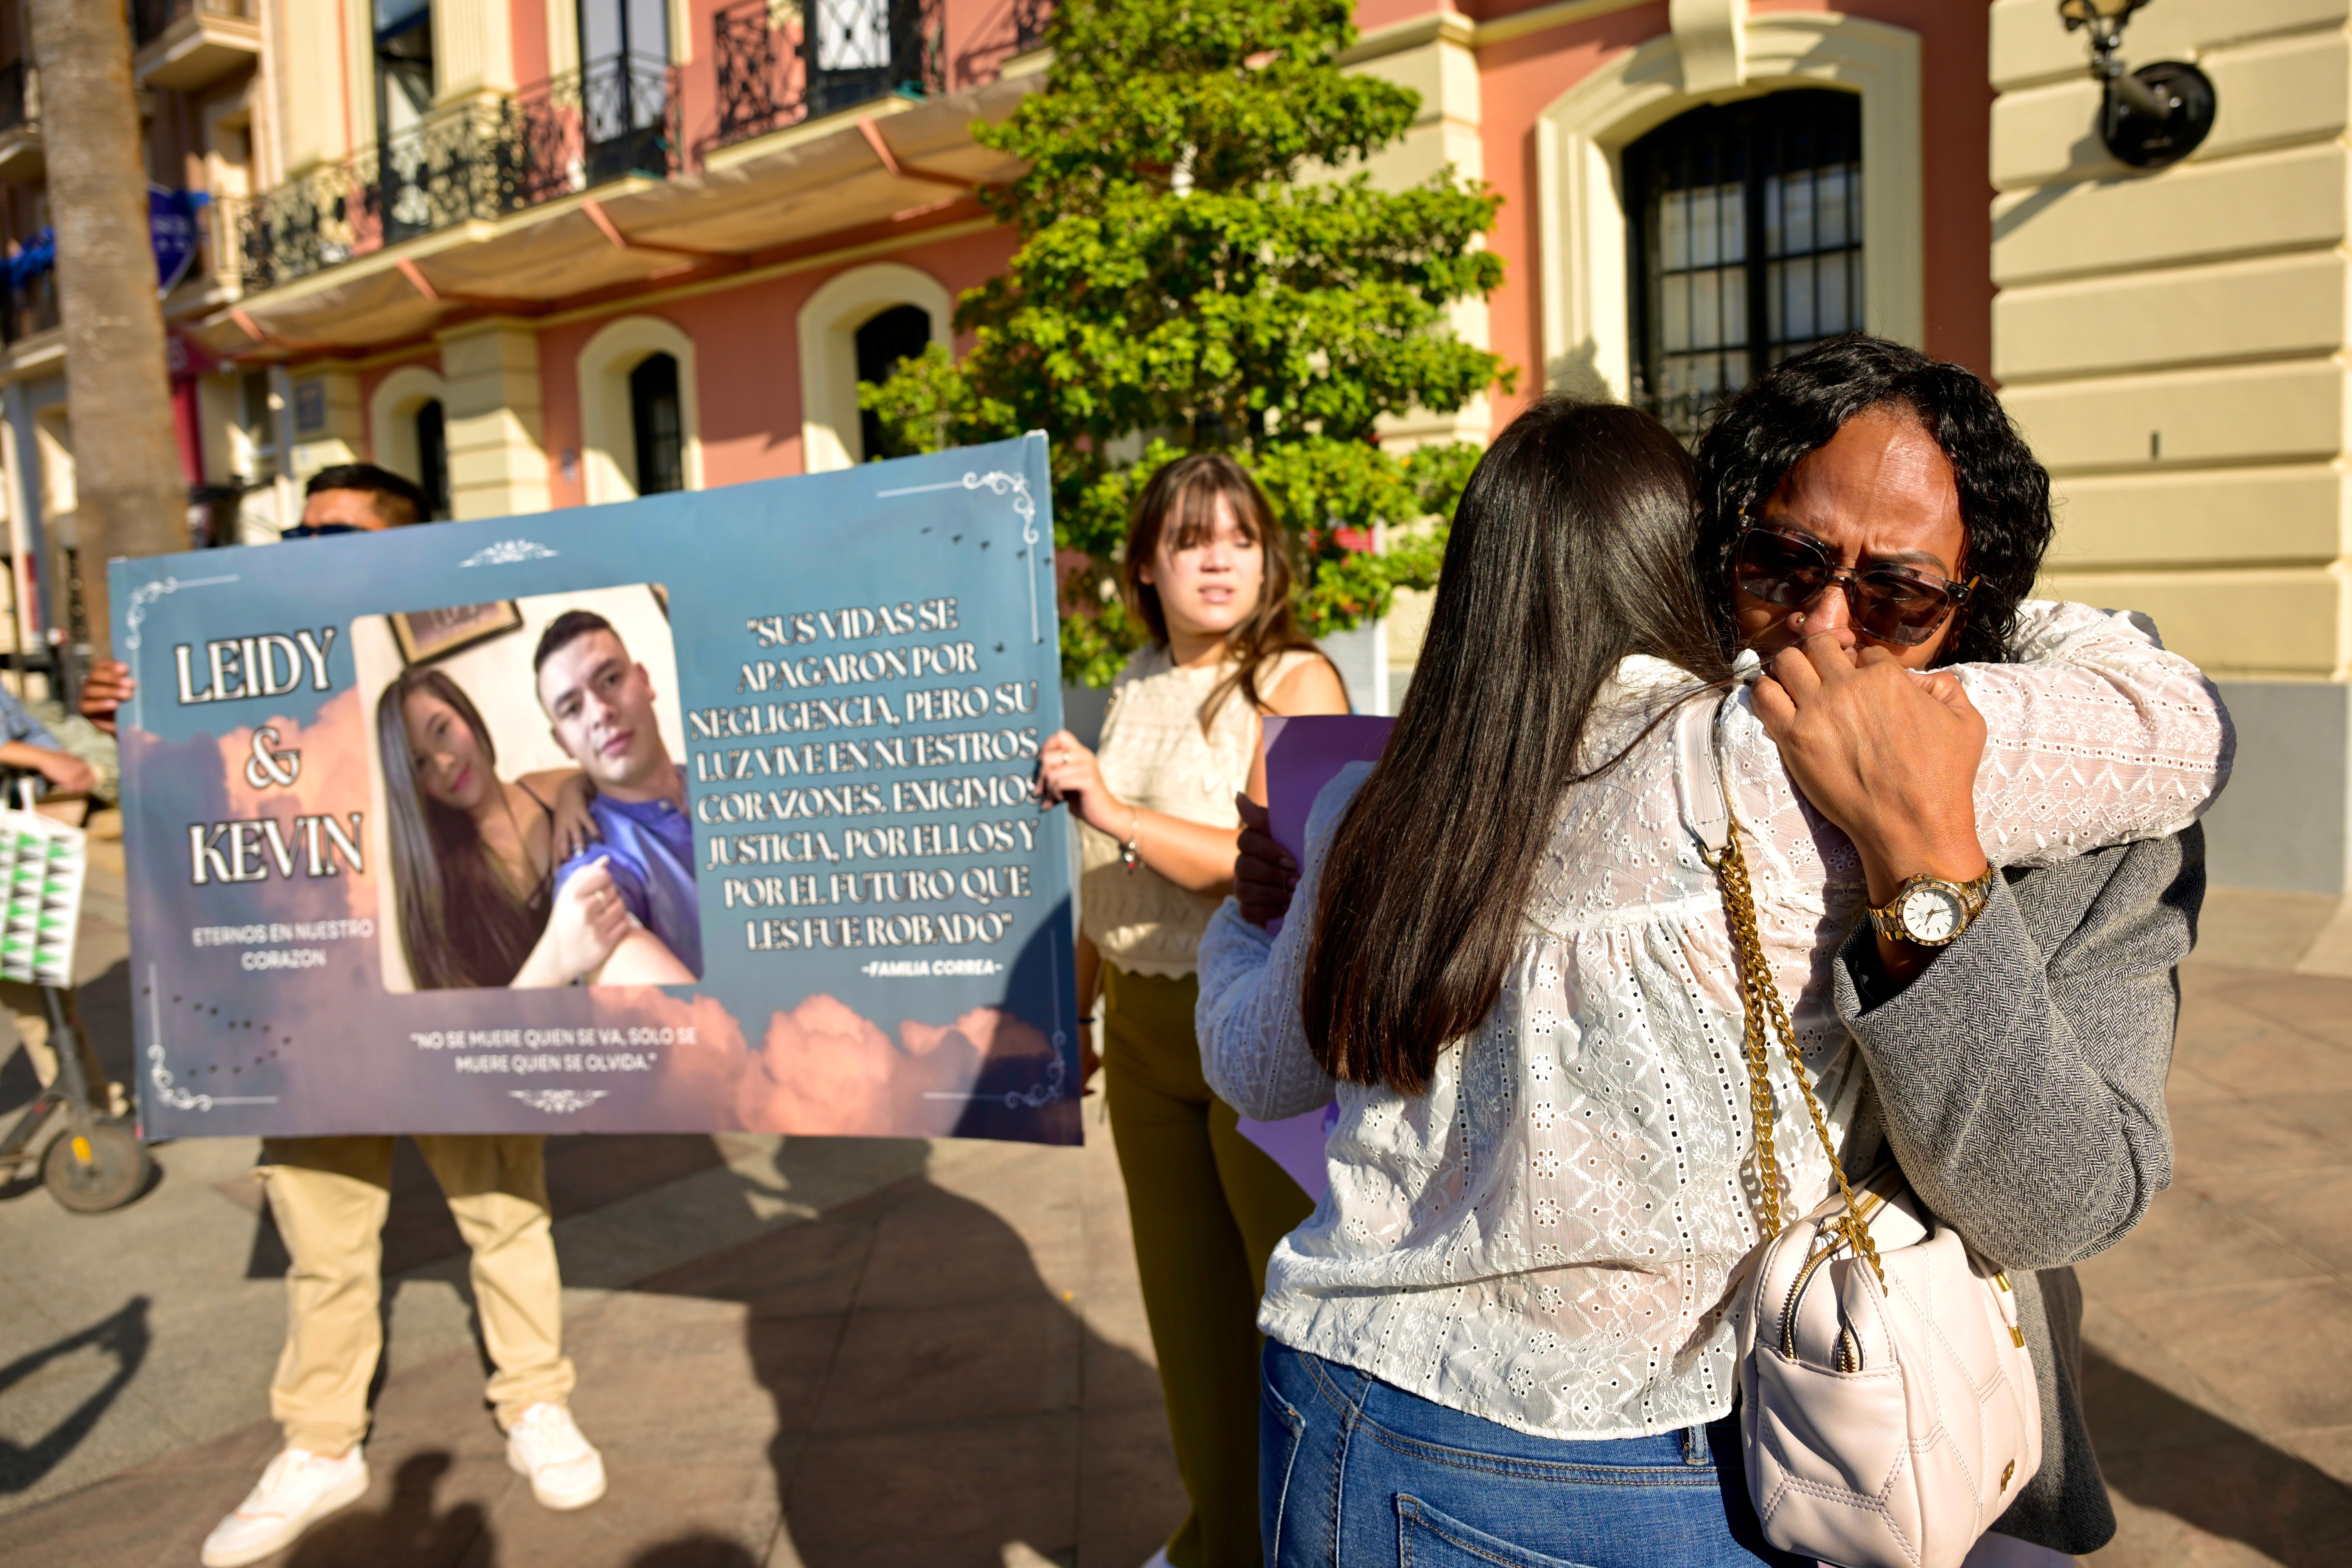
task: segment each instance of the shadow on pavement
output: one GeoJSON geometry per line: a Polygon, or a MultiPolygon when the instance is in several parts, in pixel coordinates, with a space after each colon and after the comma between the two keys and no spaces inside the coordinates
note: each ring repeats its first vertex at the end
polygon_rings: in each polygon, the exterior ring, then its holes
{"type": "Polygon", "coordinates": [[[392,1499],[382,1510],[349,1509],[310,1528],[284,1560],[287,1568],[405,1568],[411,1564],[456,1564],[483,1542],[488,1523],[481,1506],[467,1500],[436,1514],[436,1491],[454,1462],[446,1452],[415,1453],[399,1465],[392,1499]]]}
{"type": "Polygon", "coordinates": [[[2087,1344],[2083,1351],[2084,1406],[2102,1468],[2111,1489],[2137,1505],[2170,1515],[2210,1535],[2236,1541],[2287,1568],[2334,1568],[2352,1560],[2352,1491],[2315,1468],[2109,1360],[2087,1344]]]}
{"type": "Polygon", "coordinates": [[[133,1084],[136,1068],[131,1010],[132,1005],[129,960],[119,960],[98,976],[81,983],[77,989],[77,1003],[81,1021],[101,1068],[109,1079],[128,1088],[133,1084]]]}
{"type": "Polygon", "coordinates": [[[698,1535],[652,1548],[630,1560],[629,1568],[760,1568],[759,1560],[737,1542],[714,1535],[698,1535]]]}
{"type": "Polygon", "coordinates": [[[148,1322],[149,1297],[136,1296],[106,1320],[0,1367],[0,1399],[49,1365],[86,1349],[114,1358],[115,1369],[103,1384],[55,1422],[45,1435],[27,1446],[0,1436],[0,1493],[22,1491],[33,1486],[72,1452],[133,1378],[145,1360],[152,1338],[148,1322]]]}
{"type": "MultiPolygon", "coordinates": [[[[865,1195],[634,1283],[567,1336],[583,1377],[575,1402],[613,1476],[609,1495],[581,1515],[546,1514],[499,1461],[476,1461],[446,1420],[489,1421],[469,1374],[456,1373],[430,1409],[403,1413],[371,1457],[397,1467],[395,1489],[320,1523],[275,1568],[379,1564],[432,1568],[565,1561],[589,1568],[752,1568],[771,1561],[823,1568],[930,1568],[939,1563],[1075,1562],[1086,1510],[1113,1561],[1142,1560],[1183,1514],[1183,1500],[1167,1458],[1157,1371],[1087,1328],[1074,1300],[1039,1269],[1080,1279],[1076,1258],[1056,1251],[1084,1233],[1066,1211],[1035,1226],[1039,1246],[995,1211],[929,1180],[920,1142],[845,1151],[818,1140],[791,1140],[777,1163],[785,1191],[814,1192],[815,1173],[845,1157],[888,1183],[865,1195]],[[688,1299],[740,1308],[715,1313],[682,1308],[688,1299]]],[[[608,1138],[549,1141],[551,1186],[558,1213],[613,1200],[615,1173],[641,1152],[650,1163],[628,1186],[674,1180],[685,1165],[715,1163],[709,1138],[608,1138]]],[[[387,1273],[463,1248],[419,1160],[412,1180],[398,1178],[385,1240],[387,1273]]],[[[996,1176],[1013,1209],[1077,1201],[1076,1180],[1036,1181],[1018,1163],[996,1176]]],[[[263,1204],[248,1267],[256,1277],[285,1267],[263,1204]]],[[[744,1179],[747,1198],[773,1191],[744,1179]]]]}
{"type": "MultiPolygon", "coordinates": [[[[991,1209],[919,1177],[638,1283],[635,1290],[741,1304],[743,1344],[765,1403],[704,1404],[701,1415],[751,1433],[772,1429],[767,1453],[782,1516],[777,1532],[808,1568],[1000,1563],[1014,1542],[1050,1561],[1075,1561],[1083,1505],[1126,1513],[1139,1561],[1182,1515],[1181,1493],[1169,1499],[1164,1456],[1122,1468],[1123,1456],[1164,1441],[1156,1370],[1099,1337],[1040,1273],[1027,1240],[991,1209]],[[1090,1483],[1105,1495],[1081,1499],[1090,1483]]],[[[642,1378],[650,1402],[667,1373],[655,1345],[628,1357],[608,1337],[598,1376],[642,1378]]],[[[740,1560],[680,1556],[679,1563],[740,1560]]]]}

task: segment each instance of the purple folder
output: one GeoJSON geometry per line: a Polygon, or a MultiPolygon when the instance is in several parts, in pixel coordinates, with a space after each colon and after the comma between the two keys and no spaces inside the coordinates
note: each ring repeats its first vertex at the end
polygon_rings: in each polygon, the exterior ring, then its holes
{"type": "MultiPolygon", "coordinates": [[[[1349,762],[1378,760],[1395,720],[1370,715],[1268,717],[1263,722],[1270,831],[1275,838],[1303,866],[1306,825],[1317,795],[1349,762]]],[[[1328,1187],[1325,1151],[1328,1135],[1338,1117],[1335,1101],[1293,1118],[1270,1122],[1241,1118],[1238,1131],[1271,1156],[1318,1204],[1328,1187]]]]}

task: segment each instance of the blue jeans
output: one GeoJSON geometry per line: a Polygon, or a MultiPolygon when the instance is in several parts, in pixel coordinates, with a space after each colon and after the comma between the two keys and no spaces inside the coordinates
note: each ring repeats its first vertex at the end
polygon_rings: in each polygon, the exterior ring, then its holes
{"type": "Polygon", "coordinates": [[[1421,1398],[1359,1372],[1269,1341],[1263,1359],[1260,1500],[1267,1568],[1364,1568],[1392,1562],[1402,1568],[1815,1568],[1813,1563],[1766,1545],[1748,1497],[1737,1432],[1731,1420],[1655,1436],[1611,1441],[1536,1437],[1421,1398]]]}

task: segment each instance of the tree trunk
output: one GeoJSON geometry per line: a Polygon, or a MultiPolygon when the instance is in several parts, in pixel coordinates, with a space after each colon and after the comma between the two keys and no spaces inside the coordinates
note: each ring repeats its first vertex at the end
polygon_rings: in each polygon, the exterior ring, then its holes
{"type": "MultiPolygon", "coordinates": [[[[111,658],[106,562],[117,555],[149,555],[187,549],[186,500],[173,419],[156,268],[150,241],[146,165],[131,77],[127,6],[91,0],[31,0],[31,31],[41,102],[40,127],[57,244],[57,274],[76,476],[75,539],[93,656],[111,658]]],[[[68,584],[54,585],[62,613],[68,584]]]]}

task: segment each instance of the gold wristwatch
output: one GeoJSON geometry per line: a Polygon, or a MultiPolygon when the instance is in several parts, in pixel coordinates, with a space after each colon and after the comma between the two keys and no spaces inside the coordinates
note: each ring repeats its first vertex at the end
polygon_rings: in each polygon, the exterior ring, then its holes
{"type": "Polygon", "coordinates": [[[1985,906],[1997,871],[1989,865],[1985,872],[1963,884],[1923,874],[1906,879],[1887,903],[1867,910],[1870,924],[1878,934],[1922,947],[1941,947],[1958,940],[1985,906]]]}

